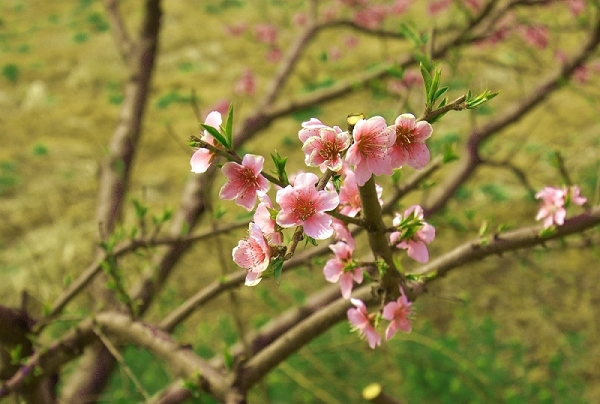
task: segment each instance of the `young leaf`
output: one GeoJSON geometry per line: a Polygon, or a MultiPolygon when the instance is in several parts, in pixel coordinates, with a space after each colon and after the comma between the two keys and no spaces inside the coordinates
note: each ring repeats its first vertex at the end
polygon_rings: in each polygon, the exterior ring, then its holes
{"type": "Polygon", "coordinates": [[[420,68],[421,72],[424,82],[426,92],[427,96],[429,94],[429,90],[431,87],[432,82],[432,78],[430,72],[426,69],[425,65],[421,62],[420,64],[420,68]]]}
{"type": "Polygon", "coordinates": [[[230,149],[233,143],[233,119],[234,111],[233,104],[230,104],[228,114],[226,121],[225,129],[225,133],[230,149]]]}
{"type": "Polygon", "coordinates": [[[222,145],[227,148],[230,148],[228,144],[227,139],[215,128],[209,125],[205,124],[199,124],[212,136],[222,145]]]}

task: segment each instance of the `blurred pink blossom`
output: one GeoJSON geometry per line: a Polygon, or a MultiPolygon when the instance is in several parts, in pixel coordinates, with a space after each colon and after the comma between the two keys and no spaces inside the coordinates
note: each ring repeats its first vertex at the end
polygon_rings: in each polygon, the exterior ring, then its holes
{"type": "Polygon", "coordinates": [[[347,316],[354,329],[358,330],[360,338],[366,337],[369,345],[372,349],[381,344],[381,337],[374,328],[374,318],[368,312],[365,303],[359,299],[351,298],[350,301],[356,308],[350,308],[347,312],[347,316]]]}
{"type": "Polygon", "coordinates": [[[546,26],[540,25],[523,26],[520,32],[526,42],[530,45],[539,49],[544,49],[547,47],[550,35],[550,31],[546,26]]]}
{"type": "Polygon", "coordinates": [[[565,0],[570,10],[573,14],[574,16],[578,16],[585,10],[586,4],[585,0],[565,0]]]}
{"type": "Polygon", "coordinates": [[[544,228],[548,228],[554,225],[562,226],[566,217],[566,207],[572,203],[579,206],[583,205],[587,202],[587,198],[580,196],[580,187],[576,186],[561,188],[549,187],[545,187],[535,195],[535,199],[541,199],[542,203],[540,208],[536,216],[536,220],[544,219],[544,228]]]}
{"type": "MultiPolygon", "coordinates": [[[[228,113],[231,102],[229,99],[221,99],[214,105],[209,110],[218,112],[218,113],[222,115],[226,115],[228,113]]],[[[214,127],[218,128],[218,125],[214,127]]],[[[208,114],[207,117],[208,119],[208,114]]],[[[210,125],[213,126],[215,125],[210,125]]]]}
{"type": "Polygon", "coordinates": [[[413,0],[396,0],[389,8],[390,15],[391,14],[397,16],[404,14],[410,5],[412,1],[413,0]]]}
{"type": "Polygon", "coordinates": [[[249,227],[249,236],[245,239],[239,241],[237,246],[233,249],[232,254],[234,262],[241,267],[248,270],[245,284],[248,286],[253,286],[259,283],[261,279],[259,275],[268,268],[270,261],[270,248],[260,228],[257,224],[250,222],[249,227]]]}
{"type": "Polygon", "coordinates": [[[427,10],[428,10],[429,14],[434,15],[439,13],[445,10],[451,5],[452,1],[453,0],[439,0],[435,1],[431,1],[429,2],[427,10]]]}
{"type": "Polygon", "coordinates": [[[271,24],[264,23],[262,24],[258,24],[254,26],[254,31],[258,40],[263,43],[271,45],[274,45],[277,39],[278,33],[278,28],[271,24]]]}
{"type": "Polygon", "coordinates": [[[301,27],[305,25],[307,21],[307,17],[305,13],[302,12],[298,12],[293,15],[292,20],[293,24],[298,27],[301,27]]]}
{"type": "Polygon", "coordinates": [[[349,49],[357,48],[355,47],[358,46],[359,40],[359,38],[353,35],[346,35],[343,40],[344,46],[349,49]]]}
{"type": "Polygon", "coordinates": [[[235,85],[234,90],[236,94],[241,95],[253,96],[255,92],[256,88],[256,80],[253,72],[248,68],[246,68],[238,80],[235,85]]]}
{"type": "Polygon", "coordinates": [[[377,5],[372,5],[372,6],[357,11],[353,19],[355,23],[359,26],[369,29],[376,29],[380,27],[388,15],[388,11],[385,6],[377,5]]]}
{"type": "Polygon", "coordinates": [[[482,5],[482,0],[464,0],[466,5],[471,9],[476,12],[480,10],[482,5]]]}
{"type": "Polygon", "coordinates": [[[253,209],[256,203],[257,194],[265,194],[271,185],[261,173],[264,162],[264,157],[250,154],[246,154],[243,158],[241,165],[235,162],[228,162],[224,164],[221,170],[228,180],[226,184],[220,189],[219,198],[226,200],[231,200],[235,199],[236,204],[243,207],[250,212],[253,209]]]}
{"type": "Polygon", "coordinates": [[[247,24],[244,22],[239,22],[239,23],[231,25],[225,25],[224,30],[228,35],[236,37],[241,35],[246,32],[247,28],[247,24]]]}
{"type": "Polygon", "coordinates": [[[355,166],[355,176],[358,186],[362,186],[371,178],[372,174],[379,175],[384,174],[391,175],[393,171],[391,165],[390,157],[386,150],[395,143],[395,133],[388,128],[384,118],[380,116],[375,116],[367,120],[363,119],[359,120],[356,124],[353,131],[354,142],[348,150],[346,157],[346,161],[355,166]]]}
{"type": "MultiPolygon", "coordinates": [[[[190,160],[191,167],[191,171],[195,173],[205,173],[216,156],[214,153],[204,148],[200,148],[195,151],[190,160]]],[[[212,111],[206,116],[205,124],[217,128],[221,125],[222,121],[221,113],[217,111],[212,111]]],[[[221,147],[214,138],[214,137],[205,130],[201,139],[203,141],[215,147],[221,147]]]]}
{"type": "Polygon", "coordinates": [[[542,199],[542,205],[536,216],[536,220],[544,219],[544,228],[548,228],[555,224],[560,225],[564,224],[564,220],[566,216],[566,209],[564,208],[565,200],[565,190],[552,187],[545,187],[535,195],[535,199],[542,199]]]}
{"type": "Polygon", "coordinates": [[[394,144],[389,151],[393,168],[399,168],[406,164],[414,168],[418,169],[422,168],[428,164],[430,159],[430,153],[424,141],[432,135],[432,127],[427,121],[421,121],[417,122],[415,116],[408,113],[399,115],[395,120],[395,124],[389,128],[395,132],[396,136],[394,144]]]}
{"type": "Polygon", "coordinates": [[[408,301],[407,297],[401,286],[400,289],[401,296],[395,301],[390,302],[384,306],[382,313],[382,318],[391,322],[390,323],[386,330],[385,336],[387,341],[389,340],[395,335],[398,330],[400,330],[406,333],[410,333],[412,329],[409,316],[412,314],[412,303],[408,301]]]}
{"type": "Polygon", "coordinates": [[[425,263],[429,261],[429,254],[426,245],[432,242],[435,237],[435,228],[429,224],[423,221],[423,209],[418,205],[413,205],[406,210],[403,217],[398,212],[393,220],[393,225],[397,227],[403,222],[412,216],[413,220],[405,226],[413,226],[417,225],[418,231],[413,229],[408,234],[413,234],[410,238],[406,239],[404,229],[390,234],[390,242],[396,246],[396,248],[407,249],[408,256],[420,263],[425,263]]]}
{"type": "Polygon", "coordinates": [[[343,54],[340,48],[336,46],[333,46],[329,48],[328,53],[328,59],[331,61],[336,61],[340,59],[343,55],[343,54]]]}
{"type": "Polygon", "coordinates": [[[280,61],[283,55],[281,50],[276,47],[272,47],[267,53],[265,57],[266,61],[272,63],[276,63],[280,61]]]}
{"type": "Polygon", "coordinates": [[[352,258],[353,251],[353,247],[341,241],[336,242],[328,247],[334,252],[335,257],[327,261],[324,267],[324,275],[327,281],[333,283],[340,282],[341,295],[345,299],[350,299],[354,281],[359,284],[363,282],[363,273],[361,268],[356,265],[352,258]]]}
{"type": "Polygon", "coordinates": [[[276,202],[281,206],[281,211],[277,214],[276,221],[281,227],[286,228],[297,226],[304,226],[304,232],[311,237],[320,240],[327,239],[333,235],[332,221],[330,216],[324,212],[335,209],[339,203],[339,197],[335,192],[325,191],[317,191],[315,186],[318,181],[318,177],[312,173],[301,173],[295,178],[293,186],[288,186],[278,191],[276,195],[276,202]]]}

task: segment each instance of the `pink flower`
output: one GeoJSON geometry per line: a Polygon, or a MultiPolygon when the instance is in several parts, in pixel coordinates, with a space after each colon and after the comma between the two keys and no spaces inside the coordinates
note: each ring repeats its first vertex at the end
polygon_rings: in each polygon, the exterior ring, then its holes
{"type": "Polygon", "coordinates": [[[428,6],[428,10],[429,14],[434,15],[439,13],[443,11],[448,8],[451,4],[453,0],[441,0],[437,1],[430,1],[430,2],[428,6]]]}
{"type": "Polygon", "coordinates": [[[580,206],[584,205],[587,201],[587,198],[580,195],[580,188],[577,186],[572,186],[568,188],[569,192],[568,191],[567,206],[569,202],[574,204],[580,206]]]}
{"type": "Polygon", "coordinates": [[[566,0],[567,4],[574,16],[578,16],[585,10],[586,4],[585,0],[566,0]]]}
{"type": "Polygon", "coordinates": [[[396,139],[394,144],[390,150],[390,154],[393,168],[401,168],[405,163],[414,168],[419,169],[427,165],[430,159],[430,153],[424,141],[432,135],[432,127],[428,122],[424,121],[416,122],[416,118],[411,114],[402,114],[396,118],[395,125],[389,127],[396,133],[396,139]]]}
{"type": "Polygon", "coordinates": [[[343,54],[340,48],[336,46],[333,46],[329,48],[328,55],[328,59],[332,61],[336,61],[340,59],[343,55],[343,54]]]}
{"type": "Polygon", "coordinates": [[[301,12],[297,12],[297,14],[296,12],[292,18],[292,21],[294,25],[299,27],[304,26],[307,22],[307,15],[301,12]]]}
{"type": "Polygon", "coordinates": [[[583,205],[587,202],[587,198],[581,196],[579,186],[572,186],[561,189],[553,187],[545,187],[535,195],[535,199],[542,199],[542,204],[536,216],[536,220],[544,219],[544,228],[548,228],[554,225],[563,225],[566,217],[566,207],[572,203],[579,206],[583,205]]]}
{"type": "MultiPolygon", "coordinates": [[[[205,173],[216,156],[213,152],[203,148],[199,148],[192,156],[190,161],[191,165],[191,171],[195,173],[205,173]]],[[[217,111],[213,111],[206,116],[205,124],[217,128],[221,125],[222,121],[221,113],[217,111]]],[[[205,130],[201,140],[215,147],[220,147],[220,146],[213,137],[205,130]]]]}
{"type": "Polygon", "coordinates": [[[359,42],[359,38],[353,35],[346,35],[344,38],[344,44],[346,48],[352,49],[357,47],[359,42]]]}
{"type": "Polygon", "coordinates": [[[330,128],[323,124],[319,119],[315,118],[311,118],[310,120],[302,123],[302,129],[298,132],[298,136],[302,143],[304,143],[311,137],[315,136],[319,136],[319,130],[323,128],[330,128]]]}
{"type": "MultiPolygon", "coordinates": [[[[362,207],[358,186],[355,177],[355,173],[349,170],[346,173],[344,181],[340,189],[339,195],[341,208],[340,211],[343,215],[354,217],[361,211],[362,207]]],[[[376,184],[376,190],[381,206],[383,203],[381,196],[383,191],[382,187],[376,184]]]]}
{"type": "Polygon", "coordinates": [[[413,205],[406,210],[403,217],[397,213],[392,223],[401,231],[390,233],[390,242],[398,248],[407,249],[408,256],[421,263],[426,263],[429,259],[429,254],[426,245],[432,242],[435,237],[435,228],[429,224],[423,221],[423,211],[420,205],[413,205]]]}
{"type": "Polygon", "coordinates": [[[354,249],[356,246],[356,242],[348,228],[346,224],[340,220],[332,217],[332,226],[334,230],[334,238],[339,241],[343,241],[347,244],[354,249]]]}
{"type": "Polygon", "coordinates": [[[270,62],[271,63],[275,63],[281,60],[282,56],[283,56],[282,52],[279,48],[275,47],[272,47],[267,53],[265,57],[266,61],[270,62]]]}
{"type": "Polygon", "coordinates": [[[535,26],[527,26],[523,28],[521,32],[523,37],[528,44],[535,47],[539,49],[545,49],[548,44],[550,33],[547,27],[542,25],[537,25],[535,26]]]}
{"type": "Polygon", "coordinates": [[[224,29],[227,34],[234,37],[239,36],[245,32],[247,28],[247,24],[245,22],[241,22],[233,25],[226,25],[224,29]]]}
{"type": "Polygon", "coordinates": [[[276,26],[269,24],[257,24],[254,28],[257,39],[261,42],[267,44],[272,45],[276,42],[277,38],[278,31],[276,26]]]}
{"type": "Polygon", "coordinates": [[[252,210],[256,202],[257,193],[265,193],[271,185],[261,173],[264,161],[264,157],[250,154],[246,154],[243,158],[241,165],[234,162],[228,162],[223,165],[222,170],[223,174],[228,178],[228,182],[222,187],[219,194],[220,198],[227,200],[235,199],[236,204],[243,207],[248,211],[252,210]]]}
{"type": "Polygon", "coordinates": [[[388,15],[388,11],[386,7],[373,5],[367,8],[357,11],[354,17],[354,21],[356,25],[369,29],[376,29],[380,27],[388,15]]]}
{"type": "Polygon", "coordinates": [[[358,186],[362,186],[371,178],[372,174],[378,175],[383,174],[391,175],[393,171],[391,165],[390,157],[386,150],[395,143],[395,133],[388,128],[384,118],[379,116],[375,116],[367,120],[363,119],[359,120],[356,124],[353,131],[354,144],[351,145],[346,156],[346,161],[355,166],[356,181],[358,186]]]}
{"type": "Polygon", "coordinates": [[[277,225],[274,219],[272,218],[270,210],[273,210],[272,202],[267,194],[258,195],[260,202],[254,214],[253,220],[260,228],[270,245],[278,245],[282,244],[282,233],[277,230],[277,225]]]}
{"type": "MultiPolygon", "coordinates": [[[[225,115],[228,113],[231,102],[229,99],[222,99],[218,101],[208,110],[219,112],[221,115],[225,115]]],[[[218,128],[218,125],[214,127],[218,128]]],[[[215,125],[210,125],[213,126],[215,125]]]]}
{"type": "Polygon", "coordinates": [[[315,186],[318,181],[318,177],[312,173],[301,173],[294,179],[294,186],[288,186],[278,191],[276,195],[276,201],[281,207],[281,211],[277,214],[276,221],[281,227],[286,228],[297,226],[304,226],[304,232],[309,236],[320,240],[328,238],[333,234],[332,222],[331,217],[324,212],[335,209],[339,203],[339,197],[335,192],[325,191],[317,191],[315,186]]]}
{"type": "Polygon", "coordinates": [[[236,94],[241,95],[245,95],[250,96],[254,95],[256,87],[256,82],[255,77],[252,71],[248,68],[246,68],[237,82],[236,82],[234,90],[236,94]]]}
{"type": "Polygon", "coordinates": [[[392,15],[396,15],[396,16],[404,14],[408,7],[409,7],[412,0],[397,0],[390,6],[389,11],[392,15]]]}
{"type": "Polygon", "coordinates": [[[408,301],[406,295],[400,286],[400,297],[395,301],[390,302],[383,307],[382,318],[391,322],[387,328],[385,334],[386,340],[390,340],[395,335],[398,330],[400,330],[406,333],[411,333],[411,325],[409,317],[412,313],[412,308],[411,310],[412,303],[408,301]]]}
{"type": "Polygon", "coordinates": [[[354,329],[358,330],[360,338],[366,336],[369,345],[372,349],[381,344],[381,336],[376,331],[374,327],[374,319],[368,312],[364,302],[359,299],[351,298],[350,301],[356,308],[350,308],[347,312],[347,316],[354,329]]]}
{"type": "Polygon", "coordinates": [[[350,299],[354,281],[359,284],[363,282],[363,273],[361,268],[356,265],[352,259],[353,248],[344,242],[339,241],[335,244],[328,246],[335,253],[335,258],[328,260],[324,267],[324,273],[326,280],[332,283],[340,282],[341,293],[344,299],[350,299]]]}
{"type": "Polygon", "coordinates": [[[249,237],[239,241],[237,246],[233,249],[232,254],[234,262],[241,267],[248,270],[246,281],[246,286],[253,286],[259,283],[261,279],[259,275],[268,268],[270,260],[270,248],[260,228],[257,224],[251,222],[249,225],[249,237]]]}
{"type": "Polygon", "coordinates": [[[555,224],[558,225],[563,225],[566,215],[566,210],[564,206],[565,202],[565,190],[552,187],[545,187],[535,195],[535,199],[542,199],[542,205],[536,216],[536,220],[544,219],[544,228],[548,228],[555,224]]]}
{"type": "Polygon", "coordinates": [[[305,163],[309,166],[318,166],[323,173],[328,169],[338,172],[342,167],[343,161],[341,153],[349,147],[351,142],[348,132],[342,132],[339,127],[330,128],[325,126],[317,129],[317,135],[309,137],[304,143],[302,149],[305,154],[305,163]]]}
{"type": "Polygon", "coordinates": [[[474,11],[476,11],[476,12],[480,10],[482,5],[481,0],[465,0],[466,5],[474,11]]]}

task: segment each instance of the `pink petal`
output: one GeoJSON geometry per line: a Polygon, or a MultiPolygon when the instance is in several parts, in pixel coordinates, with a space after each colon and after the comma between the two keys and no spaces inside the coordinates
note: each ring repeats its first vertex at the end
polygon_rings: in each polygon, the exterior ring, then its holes
{"type": "Polygon", "coordinates": [[[412,241],[412,240],[408,242],[408,251],[407,249],[408,256],[420,263],[425,263],[429,261],[429,256],[427,248],[425,244],[421,241],[412,241]]]}
{"type": "Polygon", "coordinates": [[[239,190],[239,184],[237,184],[231,181],[229,181],[220,189],[219,196],[221,199],[230,200],[234,199],[237,197],[239,190]]]}
{"type": "Polygon", "coordinates": [[[342,275],[343,273],[343,264],[336,259],[329,259],[325,265],[323,270],[324,274],[326,280],[332,283],[337,283],[342,275]]]}
{"type": "Polygon", "coordinates": [[[407,164],[414,168],[419,169],[425,167],[429,163],[430,159],[430,153],[426,145],[422,143],[412,143],[408,149],[408,154],[409,156],[407,164]]]}
{"type": "Polygon", "coordinates": [[[365,329],[365,334],[370,348],[375,349],[375,347],[381,344],[381,336],[377,333],[373,327],[369,327],[365,329]]]}
{"type": "Polygon", "coordinates": [[[344,273],[340,278],[340,285],[342,297],[345,299],[349,299],[351,296],[351,294],[353,286],[353,281],[351,273],[344,273]]]}
{"type": "Polygon", "coordinates": [[[305,221],[303,225],[304,227],[304,232],[309,236],[314,238],[318,240],[323,240],[328,238],[333,235],[333,229],[331,225],[331,218],[327,215],[323,213],[316,213],[305,221]]]}
{"type": "Polygon", "coordinates": [[[414,133],[414,140],[421,143],[432,135],[432,125],[425,121],[421,121],[417,123],[416,124],[416,125],[414,133]]]}
{"type": "MultiPolygon", "coordinates": [[[[235,201],[239,206],[244,207],[247,211],[251,211],[254,207],[256,203],[256,192],[247,192],[243,194],[242,194],[237,197],[235,201]]],[[[226,199],[228,198],[223,198],[226,199]]]]}
{"type": "Polygon", "coordinates": [[[315,207],[317,211],[324,212],[332,210],[336,208],[339,204],[339,197],[337,193],[333,192],[324,191],[320,191],[317,198],[315,202],[315,207]]]}
{"type": "Polygon", "coordinates": [[[200,148],[193,154],[190,161],[191,165],[191,171],[195,173],[202,173],[206,172],[210,165],[213,158],[213,154],[207,149],[200,148]]]}
{"type": "Polygon", "coordinates": [[[250,154],[246,154],[243,158],[242,162],[242,166],[250,168],[255,175],[256,175],[260,174],[263,168],[264,161],[264,157],[250,154]]]}

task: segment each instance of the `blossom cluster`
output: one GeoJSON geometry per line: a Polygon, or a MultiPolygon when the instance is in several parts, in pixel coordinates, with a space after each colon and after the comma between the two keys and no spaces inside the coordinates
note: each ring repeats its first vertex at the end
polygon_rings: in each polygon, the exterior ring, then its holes
{"type": "Polygon", "coordinates": [[[581,206],[587,202],[586,198],[580,195],[580,188],[577,186],[571,186],[562,188],[546,187],[536,193],[535,198],[541,200],[541,206],[536,216],[536,220],[544,220],[543,224],[544,228],[549,228],[555,225],[559,226],[563,225],[566,217],[566,208],[571,204],[577,205],[581,206]]]}
{"type": "MultiPolygon", "coordinates": [[[[381,314],[368,314],[364,302],[351,298],[353,286],[363,282],[365,269],[374,264],[358,262],[353,256],[356,243],[345,221],[330,216],[328,212],[334,211],[349,218],[359,218],[363,212],[359,190],[373,175],[392,174],[393,170],[408,165],[414,168],[423,168],[431,158],[425,140],[431,136],[432,128],[429,123],[417,120],[413,114],[402,114],[389,126],[382,116],[358,119],[350,133],[337,126],[330,127],[315,118],[302,123],[298,135],[307,166],[318,168],[322,173],[333,172],[338,180],[337,187],[331,182],[319,185],[319,176],[310,172],[301,172],[289,180],[276,182],[275,205],[268,195],[270,184],[263,172],[264,157],[247,153],[241,160],[227,161],[220,169],[227,179],[219,193],[220,199],[231,200],[248,211],[254,210],[253,218],[249,225],[247,237],[239,241],[231,254],[235,263],[247,270],[246,285],[251,286],[258,284],[274,262],[283,263],[283,229],[301,226],[302,233],[315,240],[334,238],[335,242],[329,246],[335,256],[326,262],[323,271],[326,281],[339,283],[342,297],[351,300],[355,308],[348,310],[348,318],[361,335],[366,336],[370,346],[377,346],[381,340],[374,327],[382,319],[390,321],[385,338],[389,339],[399,330],[410,332],[409,318],[411,304],[401,288],[399,300],[386,303],[381,314]]],[[[408,251],[408,256],[422,263],[430,259],[425,243],[430,243],[436,235],[433,227],[423,221],[423,209],[416,205],[407,209],[403,215],[397,213],[393,221],[394,230],[389,237],[391,246],[408,251]]],[[[233,156],[222,141],[214,138],[219,133],[205,130],[200,140],[207,144],[195,152],[191,159],[192,172],[205,173],[219,154],[233,156]]],[[[214,111],[207,116],[205,126],[220,127],[223,121],[220,112],[214,111]]],[[[375,183],[379,203],[383,204],[381,187],[375,183]]]]}

